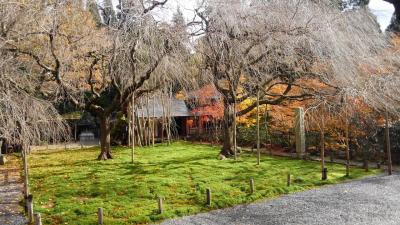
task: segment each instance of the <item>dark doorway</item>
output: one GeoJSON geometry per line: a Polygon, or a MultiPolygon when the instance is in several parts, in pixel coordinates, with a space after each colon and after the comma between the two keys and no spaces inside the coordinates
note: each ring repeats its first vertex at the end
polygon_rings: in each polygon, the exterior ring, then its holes
{"type": "Polygon", "coordinates": [[[177,131],[179,136],[182,137],[187,136],[186,129],[186,122],[187,118],[185,117],[175,117],[176,127],[177,131]]]}

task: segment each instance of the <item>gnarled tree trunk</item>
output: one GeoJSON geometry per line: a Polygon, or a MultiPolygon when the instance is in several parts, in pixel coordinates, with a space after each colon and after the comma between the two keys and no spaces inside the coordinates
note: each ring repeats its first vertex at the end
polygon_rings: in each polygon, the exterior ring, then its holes
{"type": "Polygon", "coordinates": [[[225,103],[224,111],[223,130],[223,146],[221,151],[220,154],[226,157],[229,157],[234,156],[234,130],[233,132],[234,126],[233,121],[235,118],[233,111],[233,106],[229,104],[225,103]]]}
{"type": "Polygon", "coordinates": [[[105,160],[112,159],[110,144],[111,146],[111,125],[110,116],[106,115],[102,115],[98,118],[100,118],[100,131],[101,135],[100,136],[101,152],[99,156],[98,155],[98,160],[105,160]]]}

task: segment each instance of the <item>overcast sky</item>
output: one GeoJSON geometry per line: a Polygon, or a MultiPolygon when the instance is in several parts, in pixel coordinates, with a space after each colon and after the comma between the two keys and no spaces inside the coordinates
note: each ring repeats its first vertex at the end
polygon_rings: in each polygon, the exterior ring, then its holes
{"type": "MultiPolygon", "coordinates": [[[[157,17],[164,20],[169,20],[178,7],[182,10],[187,20],[191,20],[194,14],[193,10],[196,6],[199,0],[170,0],[164,7],[164,8],[157,13],[157,17]]],[[[392,16],[394,12],[394,8],[393,5],[382,0],[370,0],[369,7],[373,13],[377,16],[378,21],[381,26],[381,29],[384,31],[390,23],[392,16]]],[[[113,0],[114,6],[118,3],[118,0],[113,0]]]]}
{"type": "Polygon", "coordinates": [[[384,32],[389,25],[391,21],[392,16],[394,12],[394,8],[393,5],[382,0],[370,0],[369,8],[370,8],[373,13],[377,16],[378,21],[381,26],[381,28],[384,32]]]}

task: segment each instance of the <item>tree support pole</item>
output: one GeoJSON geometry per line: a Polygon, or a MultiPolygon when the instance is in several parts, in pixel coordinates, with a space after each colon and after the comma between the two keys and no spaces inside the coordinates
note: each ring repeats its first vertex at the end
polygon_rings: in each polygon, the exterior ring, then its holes
{"type": "Polygon", "coordinates": [[[392,175],[392,164],[391,153],[390,136],[389,119],[389,114],[387,110],[386,109],[385,116],[385,135],[386,145],[387,157],[387,161],[388,175],[392,175]]]}

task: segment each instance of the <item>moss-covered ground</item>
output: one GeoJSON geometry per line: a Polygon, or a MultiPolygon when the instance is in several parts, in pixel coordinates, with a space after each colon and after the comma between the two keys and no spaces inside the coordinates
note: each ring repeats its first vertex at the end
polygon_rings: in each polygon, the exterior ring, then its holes
{"type": "Polygon", "coordinates": [[[297,160],[278,157],[262,156],[261,165],[256,166],[256,156],[249,153],[243,153],[237,161],[231,160],[218,160],[218,148],[205,145],[200,145],[183,142],[178,142],[169,146],[165,145],[137,149],[135,163],[131,164],[130,148],[117,147],[113,149],[114,159],[107,161],[99,161],[95,160],[99,152],[98,148],[79,150],[60,151],[56,152],[49,151],[36,153],[30,156],[30,181],[36,210],[41,212],[44,224],[97,224],[97,207],[103,207],[105,215],[105,224],[143,224],[157,222],[167,218],[177,217],[206,211],[217,208],[222,208],[305,190],[328,184],[333,184],[370,175],[380,173],[377,169],[366,173],[363,169],[352,168],[350,177],[345,177],[345,166],[336,164],[327,164],[330,178],[326,181],[321,181],[320,163],[316,162],[297,160]],[[205,188],[210,188],[212,192],[212,206],[208,207],[205,203],[205,188]],[[158,215],[157,208],[157,197],[164,198],[164,213],[158,215]],[[253,178],[255,182],[255,193],[250,194],[249,179],[253,178]],[[287,173],[291,173],[293,182],[291,186],[287,187],[287,173]]]}

